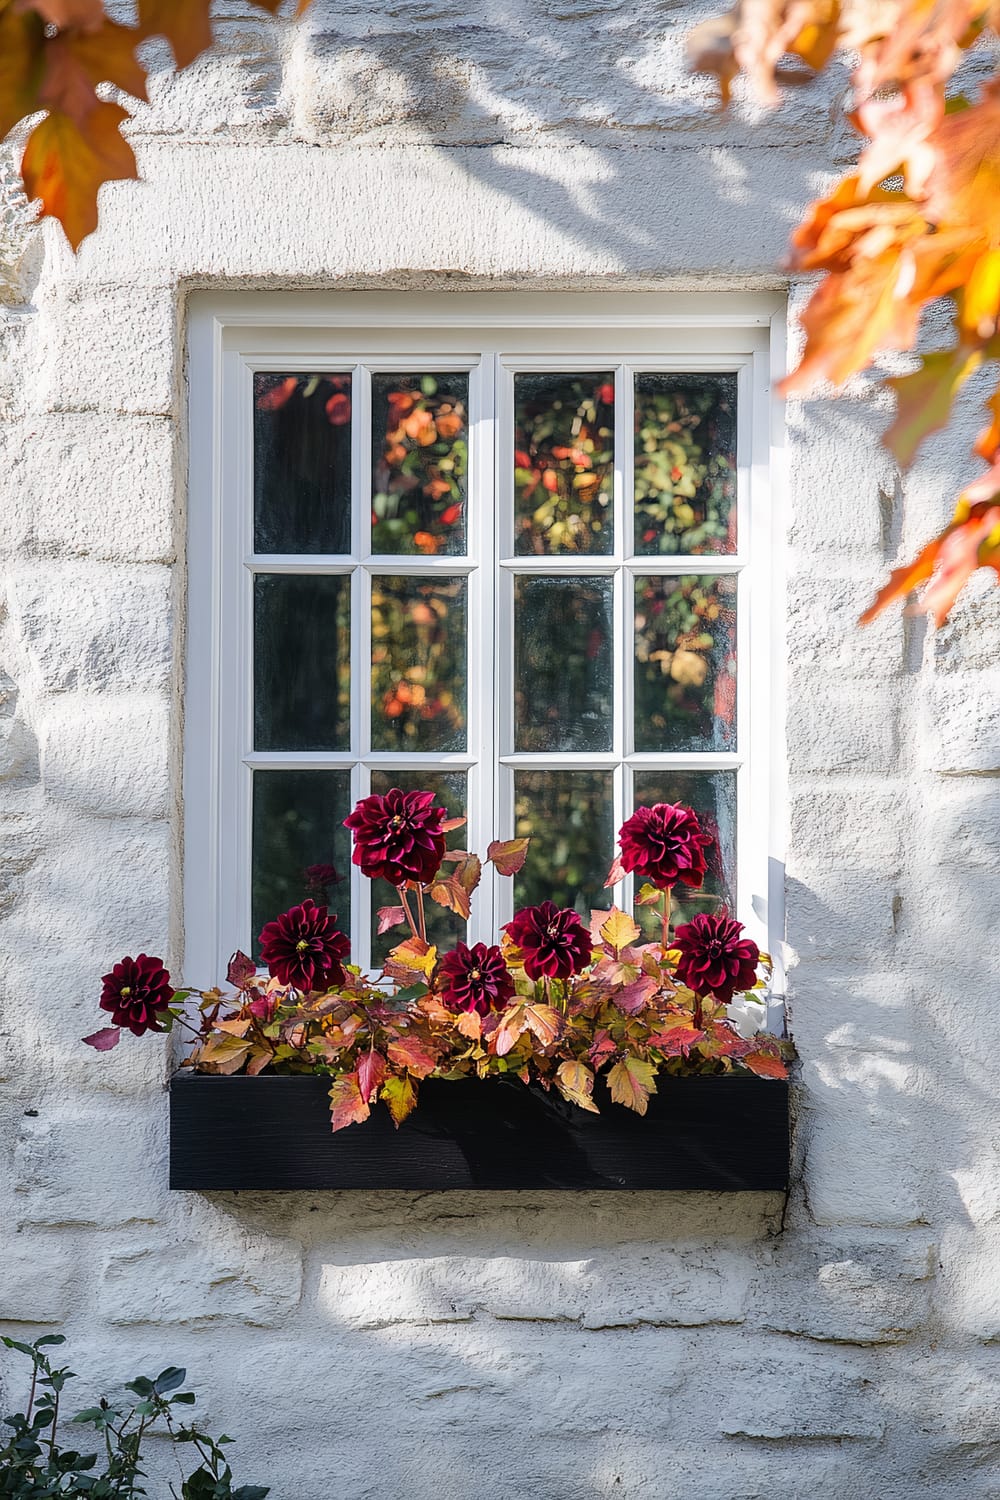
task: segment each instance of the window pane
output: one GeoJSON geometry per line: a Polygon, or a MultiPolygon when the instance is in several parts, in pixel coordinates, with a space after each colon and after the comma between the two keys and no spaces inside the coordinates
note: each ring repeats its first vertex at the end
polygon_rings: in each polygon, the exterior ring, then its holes
{"type": "Polygon", "coordinates": [[[253,776],[252,906],[252,954],[257,954],[257,938],[265,923],[308,896],[337,914],[340,928],[350,931],[350,833],[341,825],[351,809],[349,771],[305,770],[301,771],[254,771],[253,776]]]}
{"type": "Polygon", "coordinates": [[[466,517],[468,441],[468,374],[461,373],[415,375],[375,374],[372,378],[373,428],[372,550],[377,553],[463,554],[466,550],[466,517]]]}
{"type": "Polygon", "coordinates": [[[651,577],[635,579],[635,747],[638,752],[730,751],[736,748],[736,579],[733,575],[691,575],[680,577],[651,577]]]}
{"type": "Polygon", "coordinates": [[[519,751],[609,751],[612,747],[613,646],[612,637],[613,579],[522,576],[515,578],[515,748],[519,751]]]}
{"type": "MultiPolygon", "coordinates": [[[[371,792],[383,795],[393,787],[408,791],[418,790],[434,792],[438,804],[447,808],[450,817],[466,816],[467,810],[466,772],[444,773],[420,770],[378,769],[371,772],[371,792]]],[[[394,927],[380,937],[377,932],[377,912],[380,907],[399,905],[398,893],[386,880],[372,881],[372,963],[382,963],[390,949],[409,935],[409,926],[394,927]]],[[[468,926],[457,914],[428,899],[425,904],[428,940],[443,953],[454,947],[458,940],[466,940],[468,926]]],[[[468,827],[464,826],[445,835],[448,848],[467,849],[468,827]]],[[[418,915],[413,895],[409,898],[415,921],[418,915]]],[[[444,873],[451,873],[455,866],[445,864],[444,873]]]]}
{"type": "Polygon", "coordinates": [[[346,750],[350,748],[350,578],[343,576],[258,575],[254,580],[254,710],[255,748],[259,750],[346,750]]]}
{"type": "MultiPolygon", "coordinates": [[[[634,779],[635,806],[648,806],[658,802],[679,803],[695,810],[703,828],[715,841],[706,852],[708,870],[703,887],[695,891],[678,883],[672,892],[672,921],[675,926],[701,912],[715,912],[721,900],[734,910],[736,897],[736,771],[704,772],[662,770],[636,773],[634,779]]],[[[650,938],[659,936],[659,918],[651,908],[636,908],[636,917],[650,938]]]]}
{"type": "Polygon", "coordinates": [[[351,551],[350,499],[351,495],[351,376],[347,374],[259,374],[254,375],[254,548],[257,553],[310,553],[345,554],[351,551]]]}
{"type": "Polygon", "coordinates": [[[608,906],[610,894],[602,889],[614,852],[612,773],[600,771],[524,771],[515,773],[515,835],[532,837],[524,867],[515,877],[515,907],[551,900],[558,906],[574,908],[589,919],[590,908],[608,906]]]}
{"type": "Polygon", "coordinates": [[[613,475],[614,377],[612,372],[579,374],[523,374],[515,377],[515,526],[514,551],[519,554],[611,553],[613,549],[613,475]]]}
{"type": "Polygon", "coordinates": [[[372,745],[375,750],[460,751],[466,748],[466,683],[467,587],[465,578],[426,579],[382,576],[372,578],[372,745]]]}
{"type": "Polygon", "coordinates": [[[641,555],[733,553],[736,549],[736,376],[732,374],[642,374],[635,377],[635,552],[641,555]]]}

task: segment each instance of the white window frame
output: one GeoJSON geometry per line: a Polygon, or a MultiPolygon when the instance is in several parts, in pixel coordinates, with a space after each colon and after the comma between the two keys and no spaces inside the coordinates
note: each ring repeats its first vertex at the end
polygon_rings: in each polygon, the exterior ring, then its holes
{"type": "MultiPolygon", "coordinates": [[[[252,573],[352,573],[352,715],[369,710],[369,574],[470,574],[469,663],[496,660],[495,676],[476,694],[470,670],[468,754],[434,756],[435,769],[469,768],[468,847],[483,851],[488,840],[513,833],[513,767],[550,761],[496,742],[494,704],[512,701],[512,608],[495,647],[483,622],[496,620],[494,586],[513,596],[513,575],[530,572],[596,575],[616,571],[615,745],[608,755],[559,756],[562,767],[585,769],[624,761],[615,777],[615,827],[620,826],[627,777],[640,768],[737,769],[737,915],[777,962],[771,994],[781,996],[785,819],[782,411],[772,392],[786,353],[784,300],[773,294],[549,293],[192,294],[188,310],[188,507],[184,778],[184,974],[197,985],[216,981],[232,948],[250,944],[251,767],[298,768],[352,764],[352,799],[367,793],[368,766],[427,764],[427,757],[376,752],[360,767],[352,754],[253,752],[252,747],[252,573]],[[632,388],[621,376],[624,361],[645,371],[738,371],[738,553],[694,558],[628,557],[622,500],[632,474],[632,388]],[[606,557],[512,557],[498,547],[499,537],[513,535],[513,473],[492,439],[513,417],[513,373],[532,370],[615,369],[615,550],[606,557]],[[738,573],[737,682],[741,738],[734,753],[633,755],[619,741],[632,692],[629,576],[731,572],[738,573]],[[364,556],[368,507],[356,500],[370,493],[368,364],[384,371],[470,369],[469,493],[496,494],[495,516],[469,506],[467,557],[364,556]],[[257,371],[353,370],[352,506],[354,559],[310,556],[254,557],[252,547],[252,376],[257,371]],[[493,768],[499,763],[499,791],[494,815],[493,768]]],[[[472,938],[491,938],[512,913],[512,886],[487,870],[473,903],[472,938]]],[[[363,878],[352,865],[351,909],[359,932],[363,878]]],[[[631,899],[630,879],[616,899],[631,899]]]]}

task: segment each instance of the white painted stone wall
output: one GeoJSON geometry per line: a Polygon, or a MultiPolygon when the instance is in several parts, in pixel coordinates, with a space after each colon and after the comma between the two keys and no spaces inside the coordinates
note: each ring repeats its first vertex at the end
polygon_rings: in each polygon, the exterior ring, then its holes
{"type": "MultiPolygon", "coordinates": [[[[865,394],[790,408],[788,940],[795,953],[791,1018],[799,1050],[795,1182],[791,1197],[703,1195],[170,1195],[166,1188],[166,1050],[153,1041],[102,1058],[80,1047],[107,959],[141,944],[176,961],[181,948],[180,705],[184,607],[184,300],[192,287],[772,287],[789,223],[848,145],[829,112],[839,81],[802,93],[769,120],[712,114],[707,87],[684,76],[681,37],[703,8],[643,0],[508,0],[471,10],[452,0],[320,0],[295,31],[226,0],[217,50],[179,79],[153,54],[152,100],[132,132],[145,182],[104,191],[101,228],[74,261],[55,233],[26,234],[16,203],[1,215],[0,522],[0,1326],[23,1337],[64,1329],[87,1388],[172,1362],[187,1364],[209,1420],[237,1436],[240,1474],[272,1485],[276,1500],[660,1497],[996,1497],[1000,1490],[1000,1013],[996,935],[1000,921],[1000,594],[976,585],[937,635],[895,613],[863,633],[853,622],[887,567],[937,527],[967,467],[965,436],[941,442],[903,485],[875,442],[885,412],[865,394]]],[[[4,1407],[23,1396],[20,1371],[3,1365],[4,1407]]]]}

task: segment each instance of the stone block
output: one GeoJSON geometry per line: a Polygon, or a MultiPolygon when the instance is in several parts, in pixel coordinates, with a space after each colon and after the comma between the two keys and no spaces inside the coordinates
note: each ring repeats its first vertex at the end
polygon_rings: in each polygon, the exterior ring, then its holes
{"type": "Polygon", "coordinates": [[[941,778],[928,782],[925,793],[922,823],[926,833],[925,857],[930,865],[949,871],[976,869],[992,873],[1000,872],[1000,797],[997,783],[993,778],[977,779],[941,778]]]}
{"type": "MultiPolygon", "coordinates": [[[[32,409],[41,412],[82,412],[174,416],[177,408],[179,329],[174,286],[144,287],[134,265],[117,284],[102,284],[102,269],[107,266],[106,256],[99,256],[95,273],[86,274],[77,262],[67,262],[64,275],[57,274],[62,255],[57,253],[50,272],[52,280],[40,293],[36,335],[42,356],[32,381],[32,409]]],[[[122,203],[123,211],[142,216],[147,190],[139,186],[122,203]]],[[[101,236],[107,249],[108,231],[101,236]]]]}
{"type": "Polygon", "coordinates": [[[79,1249],[52,1235],[25,1232],[17,1235],[8,1235],[0,1245],[0,1323],[56,1324],[62,1322],[71,1311],[79,1276],[79,1249]]]}
{"type": "Polygon", "coordinates": [[[902,908],[898,877],[839,870],[820,870],[798,879],[790,877],[786,880],[786,941],[801,958],[842,961],[885,957],[894,944],[896,922],[902,908]]]}
{"type": "Polygon", "coordinates": [[[852,869],[869,878],[873,874],[888,876],[899,872],[904,862],[904,848],[912,826],[907,788],[894,785],[882,786],[862,785],[833,789],[792,785],[791,793],[788,871],[793,878],[806,878],[800,872],[815,869],[852,869]]]}
{"type": "Polygon", "coordinates": [[[936,1246],[927,1238],[896,1242],[811,1240],[801,1235],[785,1240],[768,1259],[753,1286],[748,1307],[748,1322],[754,1326],[824,1341],[869,1344],[904,1342],[926,1325],[936,1258],[936,1246]]]}
{"type": "Polygon", "coordinates": [[[764,1440],[879,1439],[887,1423],[871,1381],[859,1369],[832,1349],[808,1350],[794,1348],[779,1352],[760,1351],[759,1356],[747,1357],[736,1367],[730,1366],[725,1389],[720,1394],[719,1430],[728,1437],[764,1440]]]}
{"type": "Polygon", "coordinates": [[[299,1305],[302,1286],[302,1245],[270,1236],[265,1239],[245,1238],[239,1243],[178,1244],[161,1242],[110,1255],[103,1269],[99,1299],[101,1314],[111,1325],[235,1323],[258,1327],[281,1327],[299,1305]]]}
{"type": "Polygon", "coordinates": [[[57,701],[41,722],[41,776],[46,793],[54,799],[103,818],[120,816],[162,818],[169,812],[169,778],[171,747],[168,704],[162,697],[138,694],[112,698],[76,695],[57,701]]]}
{"type": "Polygon", "coordinates": [[[858,618],[871,601],[874,590],[871,575],[851,579],[818,572],[812,551],[790,559],[787,593],[787,658],[789,665],[789,702],[799,711],[809,698],[825,698],[833,685],[857,679],[868,685],[863,694],[867,698],[884,691],[884,685],[902,673],[904,662],[903,622],[889,611],[864,629],[858,627],[858,618]]]}
{"type": "Polygon", "coordinates": [[[14,1181],[17,1219],[24,1224],[113,1226],[139,1220],[155,1223],[167,1210],[167,1152],[165,1098],[160,1097],[155,1110],[105,1099],[100,1109],[79,1110],[67,1105],[41,1105],[36,1118],[22,1118],[14,1155],[14,1181]]]}
{"type": "Polygon", "coordinates": [[[789,542],[804,555],[846,558],[856,555],[875,562],[884,541],[887,508],[893,506],[899,475],[893,458],[878,442],[889,414],[889,401],[871,396],[864,400],[822,399],[787,403],[787,454],[791,520],[789,542]]]}
{"type": "Polygon", "coordinates": [[[929,682],[924,703],[924,720],[920,743],[923,763],[928,770],[956,775],[1000,772],[1000,676],[994,673],[958,673],[929,682]]]}
{"type": "Polygon", "coordinates": [[[958,1224],[951,1225],[942,1238],[940,1283],[935,1310],[948,1326],[960,1334],[991,1344],[1000,1342],[1000,1224],[989,1223],[966,1229],[958,1224]]]}
{"type": "Polygon", "coordinates": [[[822,696],[808,696],[790,701],[786,728],[789,774],[853,772],[877,775],[894,774],[898,769],[900,713],[899,695],[891,690],[875,695],[834,689],[822,696]]]}
{"type": "Polygon", "coordinates": [[[20,645],[42,687],[50,691],[168,691],[174,642],[169,569],[152,566],[128,568],[94,564],[13,570],[9,581],[11,622],[20,639],[20,645]]]}

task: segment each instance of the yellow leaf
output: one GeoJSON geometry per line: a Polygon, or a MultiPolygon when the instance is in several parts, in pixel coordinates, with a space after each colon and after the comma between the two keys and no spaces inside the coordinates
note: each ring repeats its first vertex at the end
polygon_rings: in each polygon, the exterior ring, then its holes
{"type": "Polygon", "coordinates": [[[580,1061],[568,1060],[560,1064],[555,1075],[556,1085],[565,1098],[588,1112],[600,1113],[591,1097],[594,1084],[593,1071],[580,1061]]]}
{"type": "Polygon", "coordinates": [[[656,1092],[655,1069],[653,1065],[641,1059],[629,1056],[616,1064],[606,1074],[613,1102],[625,1105],[641,1115],[646,1113],[650,1094],[656,1092]]]}
{"type": "Polygon", "coordinates": [[[412,1111],[417,1104],[417,1090],[409,1075],[389,1077],[382,1086],[381,1097],[385,1102],[397,1128],[412,1111]]]}
{"type": "Polygon", "coordinates": [[[600,928],[600,938],[611,947],[617,956],[640,936],[640,929],[634,918],[613,906],[607,919],[600,928]]]}

